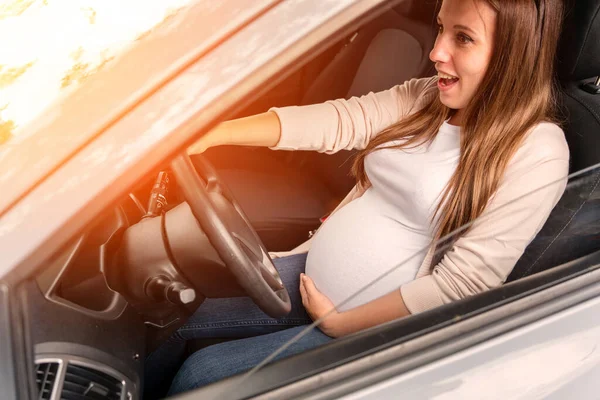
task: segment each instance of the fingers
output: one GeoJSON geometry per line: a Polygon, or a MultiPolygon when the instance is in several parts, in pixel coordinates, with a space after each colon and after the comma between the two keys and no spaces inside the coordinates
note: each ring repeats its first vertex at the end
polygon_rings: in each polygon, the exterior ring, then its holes
{"type": "Polygon", "coordinates": [[[308,308],[309,302],[309,296],[308,294],[304,283],[305,279],[304,280],[305,275],[304,274],[300,274],[300,281],[299,288],[302,300],[302,303],[305,308],[308,308]]]}
{"type": "Polygon", "coordinates": [[[303,274],[302,273],[301,278],[301,279],[304,285],[306,291],[309,295],[313,294],[318,291],[317,290],[311,278],[303,274]]]}

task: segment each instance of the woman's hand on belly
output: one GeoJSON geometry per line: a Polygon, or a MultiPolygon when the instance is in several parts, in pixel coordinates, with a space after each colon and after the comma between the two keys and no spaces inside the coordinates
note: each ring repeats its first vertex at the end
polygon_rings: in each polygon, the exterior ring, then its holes
{"type": "Polygon", "coordinates": [[[300,285],[300,291],[303,305],[311,318],[315,321],[324,318],[319,325],[320,330],[327,335],[331,337],[336,337],[341,336],[339,331],[340,323],[338,320],[341,314],[336,310],[332,301],[325,295],[318,290],[311,278],[304,274],[301,274],[300,285]]]}
{"type": "Polygon", "coordinates": [[[318,290],[311,278],[301,273],[300,289],[303,305],[312,319],[316,321],[323,318],[318,327],[328,336],[336,338],[393,320],[410,315],[403,300],[399,289],[372,301],[347,311],[341,313],[336,310],[332,301],[318,290]]]}

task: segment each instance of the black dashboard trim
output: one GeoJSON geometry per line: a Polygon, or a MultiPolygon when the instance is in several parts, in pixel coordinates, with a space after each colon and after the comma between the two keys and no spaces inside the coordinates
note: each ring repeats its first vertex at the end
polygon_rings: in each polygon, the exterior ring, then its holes
{"type": "Polygon", "coordinates": [[[0,286],[0,386],[5,395],[8,395],[9,398],[17,398],[17,389],[12,344],[12,322],[10,316],[10,296],[8,287],[2,283],[0,286]]]}
{"type": "Polygon", "coordinates": [[[36,391],[31,373],[33,367],[30,361],[33,360],[32,349],[27,320],[27,316],[22,312],[25,308],[22,301],[26,301],[24,296],[18,297],[19,291],[0,282],[0,388],[2,388],[2,395],[12,399],[28,399],[33,398],[36,391]]]}
{"type": "MultiPolygon", "coordinates": [[[[82,306],[62,297],[57,293],[57,289],[62,277],[73,267],[81,250],[86,243],[90,232],[86,232],[79,237],[72,246],[63,251],[53,262],[60,266],[57,268],[48,268],[39,275],[37,281],[39,286],[47,300],[99,319],[110,320],[118,319],[120,315],[124,312],[127,306],[127,302],[122,295],[110,289],[108,284],[105,285],[113,292],[111,301],[107,307],[103,310],[93,310],[82,306]]],[[[100,257],[99,273],[105,275],[105,265],[108,261],[108,257],[107,252],[114,238],[124,231],[128,225],[128,220],[124,211],[121,207],[117,207],[112,211],[116,217],[117,225],[112,229],[112,233],[107,241],[99,247],[100,257]]]]}

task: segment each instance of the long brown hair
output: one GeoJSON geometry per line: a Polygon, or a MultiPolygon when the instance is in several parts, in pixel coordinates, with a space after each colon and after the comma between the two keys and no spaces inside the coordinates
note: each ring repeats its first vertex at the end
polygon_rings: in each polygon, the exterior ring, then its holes
{"type": "MultiPolygon", "coordinates": [[[[434,215],[439,217],[436,228],[436,240],[442,237],[479,217],[497,188],[508,163],[529,131],[541,121],[555,121],[556,93],[554,78],[554,61],[562,20],[563,6],[561,0],[472,0],[488,2],[497,12],[497,23],[494,41],[494,50],[485,76],[474,96],[463,112],[461,131],[460,156],[457,168],[445,189],[434,215]]],[[[352,171],[361,187],[366,188],[370,186],[364,165],[365,157],[380,147],[391,148],[405,148],[433,141],[443,122],[455,112],[441,103],[437,95],[432,100],[418,111],[386,129],[369,142],[368,146],[357,155],[352,171]],[[382,146],[391,141],[403,138],[403,144],[392,146],[382,146]]]]}

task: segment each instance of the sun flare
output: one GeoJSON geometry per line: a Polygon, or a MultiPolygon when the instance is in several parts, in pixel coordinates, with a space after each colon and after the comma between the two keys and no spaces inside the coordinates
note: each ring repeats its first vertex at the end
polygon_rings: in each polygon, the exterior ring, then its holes
{"type": "Polygon", "coordinates": [[[187,4],[192,0],[0,0],[0,99],[0,144],[4,136],[17,133],[19,127],[24,125],[42,111],[65,88],[77,84],[107,63],[121,51],[178,9],[187,4]]]}

